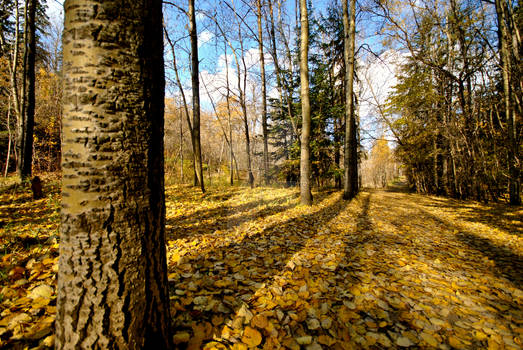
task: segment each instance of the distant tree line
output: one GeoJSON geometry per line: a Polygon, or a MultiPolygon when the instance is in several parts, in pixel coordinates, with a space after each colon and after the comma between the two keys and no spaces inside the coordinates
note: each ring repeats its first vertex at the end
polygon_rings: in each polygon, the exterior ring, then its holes
{"type": "MultiPolygon", "coordinates": [[[[302,187],[335,187],[344,189],[344,196],[351,199],[363,182],[370,183],[382,175],[382,166],[365,166],[365,173],[360,169],[367,158],[379,154],[379,138],[388,138],[392,158],[403,165],[401,170],[415,191],[488,201],[508,197],[511,203],[521,203],[521,33],[522,11],[519,3],[509,0],[452,0],[444,4],[427,1],[390,1],[334,2],[321,11],[295,2],[280,0],[226,1],[202,1],[164,1],[165,20],[163,24],[167,96],[166,159],[169,181],[190,181],[205,191],[205,182],[243,180],[249,185],[278,183],[293,187],[306,180],[302,187]],[[397,72],[398,82],[386,102],[377,103],[375,130],[362,128],[367,116],[360,113],[368,83],[365,76],[366,57],[380,58],[384,51],[396,51],[403,59],[397,72]],[[223,67],[198,56],[203,32],[210,33],[213,48],[223,67]],[[220,78],[213,81],[208,75],[221,72],[220,78]],[[382,44],[369,46],[370,36],[382,44]]],[[[32,0],[3,1],[0,8],[0,75],[0,153],[4,174],[17,170],[20,177],[29,177],[33,172],[60,170],[62,109],[61,25],[47,19],[43,2],[32,0]]]]}
{"type": "MultiPolygon", "coordinates": [[[[180,49],[163,24],[161,0],[70,1],[65,4],[63,81],[64,85],[62,218],[58,282],[56,348],[103,347],[172,349],[165,237],[164,151],[165,69],[164,37],[171,49],[171,61],[183,103],[170,107],[179,120],[181,159],[183,155],[183,116],[190,129],[192,176],[204,192],[202,121],[200,107],[200,79],[195,2],[189,0],[188,9],[172,2],[189,23],[192,105],[186,98],[175,57],[180,49]]],[[[521,90],[517,12],[512,3],[495,1],[496,25],[488,25],[488,10],[474,2],[452,0],[442,8],[435,8],[422,0],[369,2],[365,10],[383,19],[381,29],[408,53],[399,82],[380,116],[397,142],[396,155],[402,161],[409,180],[418,191],[440,193],[461,197],[498,198],[508,190],[512,204],[519,202],[519,127],[521,90]],[[497,49],[489,35],[491,29],[498,33],[497,49]],[[496,164],[501,174],[491,173],[496,164]]],[[[226,62],[225,94],[213,104],[214,135],[221,133],[229,149],[230,180],[238,162],[232,136],[243,135],[244,161],[249,185],[254,185],[251,141],[262,135],[263,181],[271,182],[270,167],[279,167],[289,183],[299,180],[302,204],[312,204],[311,183],[331,182],[343,189],[343,199],[353,198],[359,190],[358,161],[362,154],[357,107],[360,102],[354,84],[357,80],[356,39],[356,1],[345,1],[329,10],[327,16],[315,16],[305,0],[300,0],[294,28],[273,20],[271,2],[251,3],[219,2],[217,8],[204,14],[219,32],[225,53],[231,52],[235,68],[230,81],[226,62]],[[263,11],[273,58],[283,51],[288,61],[274,59],[278,98],[264,102],[267,92],[262,82],[261,111],[261,133],[257,133],[257,92],[248,94],[248,38],[262,47],[263,11]],[[259,31],[249,29],[249,15],[254,14],[259,31]],[[268,153],[271,139],[280,143],[272,156],[268,153]],[[278,163],[277,150],[285,161],[278,163]],[[218,9],[228,17],[218,18],[218,9]]],[[[388,144],[377,139],[372,157],[390,159],[388,144]]],[[[261,56],[265,48],[258,47],[261,56]]]]}
{"type": "Polygon", "coordinates": [[[397,141],[396,155],[403,164],[410,183],[419,192],[446,195],[458,198],[472,198],[485,201],[499,199],[508,193],[511,204],[520,204],[521,186],[522,87],[521,38],[520,28],[523,22],[523,10],[511,0],[481,1],[463,1],[453,0],[435,7],[428,1],[409,1],[394,9],[385,2],[377,2],[375,14],[383,17],[392,37],[405,48],[408,56],[399,76],[399,82],[389,100],[388,115],[391,119],[390,128],[397,141]]]}

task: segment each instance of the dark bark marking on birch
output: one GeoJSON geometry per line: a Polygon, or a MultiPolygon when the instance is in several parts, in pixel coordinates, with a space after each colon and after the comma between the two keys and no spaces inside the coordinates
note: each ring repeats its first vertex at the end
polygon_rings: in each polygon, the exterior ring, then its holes
{"type": "Polygon", "coordinates": [[[163,349],[171,346],[164,231],[163,134],[164,82],[161,0],[127,0],[67,0],[65,4],[66,15],[64,37],[65,106],[64,111],[62,236],[61,240],[56,348],[115,348],[138,349],[149,347],[163,349]]]}

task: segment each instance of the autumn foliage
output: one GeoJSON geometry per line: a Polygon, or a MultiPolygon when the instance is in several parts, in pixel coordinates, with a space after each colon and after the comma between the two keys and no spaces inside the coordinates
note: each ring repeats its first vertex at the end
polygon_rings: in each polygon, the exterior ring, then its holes
{"type": "MultiPolygon", "coordinates": [[[[491,348],[517,349],[521,347],[521,308],[523,301],[521,268],[523,251],[521,210],[503,205],[487,205],[405,193],[393,189],[364,191],[350,203],[340,200],[340,192],[315,192],[316,204],[310,207],[300,206],[296,189],[247,188],[241,187],[224,188],[211,187],[204,196],[194,188],[176,185],[167,188],[167,237],[170,295],[176,347],[182,349],[222,349],[275,348],[342,349],[380,347],[462,348],[466,349],[491,348]]],[[[1,252],[0,347],[52,347],[56,296],[58,205],[58,181],[44,177],[44,199],[32,201],[30,188],[3,185],[0,196],[1,252]]]]}

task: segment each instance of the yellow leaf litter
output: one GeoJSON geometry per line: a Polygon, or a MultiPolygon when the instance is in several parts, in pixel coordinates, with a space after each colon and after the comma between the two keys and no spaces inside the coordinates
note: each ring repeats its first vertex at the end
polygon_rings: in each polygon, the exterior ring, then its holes
{"type": "MultiPolygon", "coordinates": [[[[186,185],[167,188],[167,245],[171,309],[175,347],[181,349],[355,349],[365,348],[520,349],[523,330],[523,307],[522,274],[523,238],[522,209],[499,204],[488,205],[391,191],[364,191],[351,202],[344,202],[336,191],[314,193],[314,206],[300,206],[296,189],[255,188],[212,188],[204,195],[186,185]]],[[[33,202],[28,191],[0,192],[0,249],[0,348],[48,348],[53,346],[53,322],[56,311],[57,238],[59,198],[56,186],[48,189],[49,197],[33,202]]]]}

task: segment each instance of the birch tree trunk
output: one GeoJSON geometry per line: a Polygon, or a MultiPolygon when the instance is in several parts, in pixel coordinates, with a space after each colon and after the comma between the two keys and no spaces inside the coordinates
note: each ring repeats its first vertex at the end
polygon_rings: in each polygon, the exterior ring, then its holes
{"type": "Polygon", "coordinates": [[[269,165],[268,142],[267,110],[267,99],[266,86],[265,65],[263,41],[262,16],[262,0],[257,0],[257,19],[258,31],[259,43],[260,65],[261,74],[262,90],[262,121],[263,143],[263,155],[264,177],[266,186],[269,182],[269,165]]]}
{"type": "Polygon", "coordinates": [[[300,0],[301,33],[300,48],[300,67],[301,89],[302,123],[300,165],[300,200],[302,204],[308,205],[312,205],[312,197],[310,185],[311,168],[310,157],[310,143],[311,123],[309,91],[308,62],[309,30],[307,4],[307,0],[300,0]]]}
{"type": "Polygon", "coordinates": [[[172,349],[165,242],[164,153],[163,142],[164,128],[164,72],[162,26],[162,3],[158,0],[105,0],[67,0],[65,4],[64,49],[64,114],[62,209],[56,329],[56,349],[107,348],[132,349],[172,349]]]}
{"type": "Polygon", "coordinates": [[[344,36],[344,57],[346,70],[345,78],[346,94],[345,99],[346,103],[345,114],[346,118],[345,127],[344,162],[344,186],[343,199],[353,199],[358,192],[358,166],[356,120],[354,110],[354,100],[353,93],[354,71],[355,35],[355,0],[350,0],[350,23],[349,17],[347,0],[343,0],[343,14],[344,36]]]}
{"type": "Polygon", "coordinates": [[[252,169],[251,142],[248,122],[247,101],[246,92],[247,94],[247,78],[248,74],[247,65],[245,59],[245,54],[243,37],[240,17],[239,16],[235,9],[234,10],[235,16],[237,16],[238,22],[238,40],[240,44],[241,60],[244,74],[242,78],[240,67],[238,62],[237,76],[238,82],[239,98],[242,111],[245,137],[246,141],[245,146],[246,155],[247,159],[248,181],[251,188],[254,188],[254,177],[252,169]]]}

